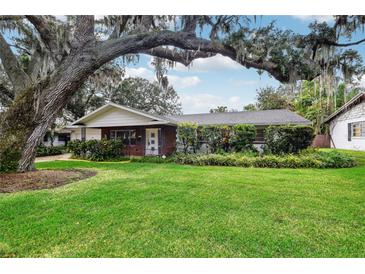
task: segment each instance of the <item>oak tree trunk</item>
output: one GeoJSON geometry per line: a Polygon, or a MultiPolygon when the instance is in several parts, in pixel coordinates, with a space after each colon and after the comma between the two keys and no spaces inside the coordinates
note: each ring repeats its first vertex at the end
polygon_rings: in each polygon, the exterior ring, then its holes
{"type": "Polygon", "coordinates": [[[6,115],[6,120],[8,125],[9,121],[24,121],[24,123],[14,134],[14,125],[9,124],[7,127],[13,135],[12,139],[17,138],[16,145],[21,147],[21,157],[19,161],[18,168],[19,173],[33,170],[37,147],[41,142],[47,131],[55,121],[58,115],[60,115],[70,98],[81,86],[87,77],[96,69],[95,62],[91,62],[93,54],[84,49],[82,52],[78,51],[64,63],[58,69],[45,83],[38,84],[38,88],[31,89],[22,100],[15,100],[13,105],[6,115]]]}

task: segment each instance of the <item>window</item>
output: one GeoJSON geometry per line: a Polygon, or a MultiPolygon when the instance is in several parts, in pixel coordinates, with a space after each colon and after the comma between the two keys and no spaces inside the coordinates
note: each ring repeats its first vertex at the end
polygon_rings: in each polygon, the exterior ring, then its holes
{"type": "Polygon", "coordinates": [[[365,137],[365,121],[360,122],[352,123],[352,137],[365,137]]]}
{"type": "Polygon", "coordinates": [[[111,140],[115,140],[119,139],[122,140],[123,144],[126,145],[135,145],[136,143],[136,130],[111,130],[110,133],[110,138],[111,140]]]}

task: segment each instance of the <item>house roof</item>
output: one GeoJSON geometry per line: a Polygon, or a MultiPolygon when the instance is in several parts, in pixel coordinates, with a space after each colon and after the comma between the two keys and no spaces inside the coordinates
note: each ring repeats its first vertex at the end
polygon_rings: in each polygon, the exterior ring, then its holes
{"type": "Polygon", "coordinates": [[[178,123],[185,122],[191,122],[196,123],[199,125],[225,125],[244,124],[267,125],[295,124],[301,124],[308,125],[312,122],[295,113],[285,109],[279,109],[277,110],[249,111],[235,112],[213,113],[193,114],[183,115],[169,116],[168,118],[178,123]]]}
{"type": "Polygon", "coordinates": [[[364,101],[365,101],[365,92],[361,92],[355,96],[349,101],[340,108],[325,119],[323,123],[326,123],[330,121],[336,117],[340,114],[350,109],[354,106],[364,101]]]}
{"type": "Polygon", "coordinates": [[[108,111],[109,109],[114,108],[125,110],[138,115],[152,119],[152,121],[148,124],[170,124],[174,125],[183,122],[191,122],[196,123],[199,125],[225,125],[244,124],[267,125],[298,124],[303,124],[308,125],[312,123],[310,121],[295,113],[284,109],[275,110],[253,111],[232,112],[218,113],[186,114],[186,115],[162,116],[143,111],[130,107],[120,105],[113,103],[108,103],[74,122],[69,126],[67,128],[77,127],[89,122],[98,117],[98,115],[108,111]]]}

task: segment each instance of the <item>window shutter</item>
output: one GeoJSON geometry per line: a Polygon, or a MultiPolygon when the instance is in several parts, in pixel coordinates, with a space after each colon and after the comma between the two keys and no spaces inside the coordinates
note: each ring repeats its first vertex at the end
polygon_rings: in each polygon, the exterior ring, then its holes
{"type": "Polygon", "coordinates": [[[349,123],[348,124],[348,141],[351,141],[352,133],[352,126],[351,125],[353,124],[349,123]]]}

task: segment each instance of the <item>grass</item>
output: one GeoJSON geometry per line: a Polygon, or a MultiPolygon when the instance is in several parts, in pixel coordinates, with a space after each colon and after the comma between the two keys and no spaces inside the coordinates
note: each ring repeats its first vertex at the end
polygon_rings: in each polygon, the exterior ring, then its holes
{"type": "Polygon", "coordinates": [[[144,163],[95,163],[83,161],[59,161],[38,163],[38,168],[64,169],[69,168],[90,168],[98,170],[98,175],[80,182],[49,190],[32,191],[9,194],[0,194],[0,257],[289,257],[365,257],[365,152],[348,152],[358,159],[359,166],[354,168],[321,170],[317,169],[265,169],[226,167],[205,167],[144,163]]]}

